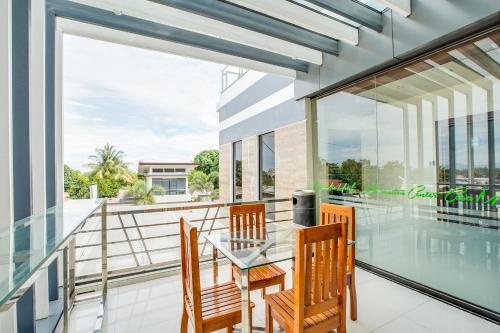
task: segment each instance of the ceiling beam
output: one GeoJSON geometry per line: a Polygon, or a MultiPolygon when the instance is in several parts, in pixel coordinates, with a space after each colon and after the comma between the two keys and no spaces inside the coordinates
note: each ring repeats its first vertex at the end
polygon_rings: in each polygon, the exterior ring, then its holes
{"type": "Polygon", "coordinates": [[[360,3],[349,0],[304,0],[310,3],[340,15],[353,21],[361,25],[381,33],[383,30],[383,21],[381,13],[360,3]]]}
{"type": "Polygon", "coordinates": [[[352,26],[326,15],[309,10],[308,8],[286,0],[262,0],[258,1],[252,0],[227,0],[227,1],[276,18],[304,28],[354,45],[358,45],[358,29],[352,26]]]}
{"type": "Polygon", "coordinates": [[[70,19],[58,18],[57,23],[58,28],[65,34],[87,38],[139,48],[196,59],[245,68],[259,72],[266,73],[270,73],[295,78],[297,72],[294,70],[252,60],[221,53],[196,47],[158,39],[114,29],[95,25],[70,19]]]}
{"type": "Polygon", "coordinates": [[[181,0],[148,0],[150,1],[179,9],[199,15],[207,17],[240,27],[294,43],[327,53],[338,55],[338,41],[334,39],[271,17],[224,1],[208,0],[189,1],[181,0]]]}
{"type": "Polygon", "coordinates": [[[125,15],[118,15],[110,11],[105,10],[64,0],[47,0],[48,9],[54,12],[56,16],[93,24],[158,39],[192,46],[200,48],[270,64],[303,72],[308,72],[310,63],[285,56],[264,50],[228,41],[218,38],[161,24],[131,16],[125,15]]]}
{"type": "Polygon", "coordinates": [[[406,17],[407,17],[412,14],[411,13],[411,0],[378,0],[378,2],[385,5],[389,8],[398,13],[406,17]]]}
{"type": "Polygon", "coordinates": [[[122,0],[73,0],[71,1],[86,5],[150,21],[223,39],[229,41],[254,47],[287,56],[293,59],[303,60],[317,65],[321,65],[323,59],[322,52],[267,35],[245,29],[203,16],[171,7],[145,0],[124,1],[122,0]]]}

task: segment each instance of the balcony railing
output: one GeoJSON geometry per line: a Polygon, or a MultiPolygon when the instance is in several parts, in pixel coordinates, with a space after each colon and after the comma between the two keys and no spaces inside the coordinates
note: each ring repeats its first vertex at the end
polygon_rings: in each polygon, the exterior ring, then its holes
{"type": "MultiPolygon", "coordinates": [[[[109,280],[111,284],[115,281],[121,281],[132,278],[142,278],[147,275],[158,274],[180,266],[180,257],[179,253],[180,237],[179,220],[182,215],[187,218],[198,227],[199,237],[200,262],[212,260],[212,249],[203,236],[207,234],[224,232],[228,230],[228,223],[229,207],[233,205],[239,205],[253,202],[223,203],[190,203],[171,205],[160,204],[144,206],[132,206],[126,207],[109,205],[107,235],[109,280]]],[[[96,286],[100,283],[100,270],[101,264],[100,249],[101,245],[99,213],[88,220],[76,238],[76,275],[77,293],[84,293],[96,290],[96,286]]],[[[262,201],[266,206],[266,217],[267,223],[290,223],[292,219],[291,198],[262,201]]]]}
{"type": "Polygon", "coordinates": [[[232,66],[225,66],[221,71],[221,88],[220,92],[222,93],[226,90],[237,81],[245,74],[249,71],[248,70],[243,68],[232,66]]]}

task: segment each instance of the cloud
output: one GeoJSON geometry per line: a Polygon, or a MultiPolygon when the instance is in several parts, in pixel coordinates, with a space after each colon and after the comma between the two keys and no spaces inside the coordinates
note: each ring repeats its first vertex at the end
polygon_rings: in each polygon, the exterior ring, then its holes
{"type": "Polygon", "coordinates": [[[64,36],[64,74],[65,146],[65,162],[80,169],[95,148],[109,142],[127,153],[128,160],[135,165],[139,159],[160,159],[168,161],[191,160],[199,150],[218,147],[218,116],[216,112],[216,105],[219,97],[220,71],[223,65],[172,55],[68,35],[64,36]]]}

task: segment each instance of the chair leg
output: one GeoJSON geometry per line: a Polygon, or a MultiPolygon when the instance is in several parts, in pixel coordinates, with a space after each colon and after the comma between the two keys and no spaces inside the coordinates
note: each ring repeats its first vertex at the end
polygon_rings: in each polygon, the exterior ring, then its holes
{"type": "Polygon", "coordinates": [[[188,316],[186,311],[184,307],[181,320],[181,324],[180,333],[187,333],[188,331],[188,316]]]}
{"type": "Polygon", "coordinates": [[[266,309],[265,313],[266,323],[266,328],[265,332],[268,333],[273,333],[273,319],[271,313],[271,309],[270,305],[266,303],[266,309]]]}
{"type": "Polygon", "coordinates": [[[266,295],[266,289],[264,286],[261,290],[261,296],[263,299],[266,295]]]}
{"type": "Polygon", "coordinates": [[[227,327],[226,332],[229,333],[233,333],[233,326],[229,326],[231,327],[227,327]]]}
{"type": "Polygon", "coordinates": [[[280,284],[280,291],[284,291],[285,289],[285,283],[284,278],[283,280],[280,284]]]}
{"type": "Polygon", "coordinates": [[[354,275],[352,275],[351,278],[349,286],[350,307],[350,317],[352,321],[356,321],[357,319],[357,295],[355,283],[354,279],[354,275]]]}

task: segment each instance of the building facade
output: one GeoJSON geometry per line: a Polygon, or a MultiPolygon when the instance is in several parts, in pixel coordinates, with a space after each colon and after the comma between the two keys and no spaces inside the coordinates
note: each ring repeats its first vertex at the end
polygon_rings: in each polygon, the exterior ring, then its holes
{"type": "Polygon", "coordinates": [[[148,188],[151,188],[153,185],[160,186],[164,189],[165,193],[161,194],[157,193],[155,199],[157,203],[178,202],[184,202],[191,201],[191,196],[189,192],[188,181],[188,174],[198,165],[195,163],[151,162],[146,162],[140,161],[138,165],[138,175],[144,176],[148,188]]]}
{"type": "Polygon", "coordinates": [[[362,29],[358,46],[346,45],[339,56],[324,55],[323,65],[305,75],[298,73],[296,79],[250,71],[222,91],[218,108],[219,120],[221,201],[233,201],[291,197],[294,189],[316,189],[317,201],[356,206],[358,265],[490,318],[499,318],[500,308],[500,230],[498,211],[500,207],[500,38],[498,5],[488,1],[472,2],[421,1],[412,3],[411,24],[389,10],[383,11],[384,21],[392,24],[380,33],[362,29]],[[442,12],[449,13],[446,20],[439,19],[442,12]],[[467,287],[472,280],[476,284],[474,288],[467,287]]]}

